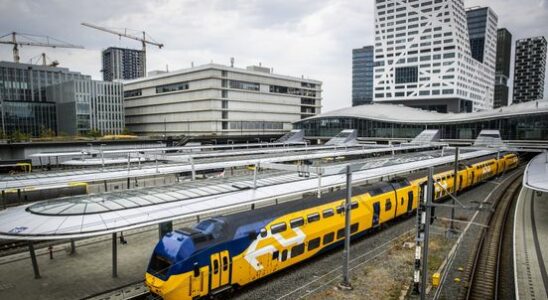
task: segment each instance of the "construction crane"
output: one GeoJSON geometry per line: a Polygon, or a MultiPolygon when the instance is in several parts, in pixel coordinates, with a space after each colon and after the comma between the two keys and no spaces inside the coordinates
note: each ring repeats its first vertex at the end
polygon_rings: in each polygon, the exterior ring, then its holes
{"type": "Polygon", "coordinates": [[[142,42],[142,50],[144,53],[144,60],[145,60],[143,64],[144,68],[144,74],[146,74],[146,44],[154,45],[161,49],[164,45],[155,41],[151,40],[150,38],[147,40],[145,31],[142,31],[142,37],[136,36],[128,33],[128,29],[126,27],[123,32],[114,30],[115,29],[98,26],[88,23],[83,22],[81,25],[102,31],[116,35],[120,37],[124,37],[142,42]]]}
{"type": "Polygon", "coordinates": [[[20,59],[19,52],[19,46],[35,46],[40,47],[63,48],[70,48],[83,49],[83,46],[76,45],[64,42],[54,38],[46,36],[27,34],[14,32],[0,36],[0,44],[6,44],[13,45],[13,56],[14,62],[19,63],[20,59]],[[36,38],[45,39],[45,41],[36,40],[36,38]],[[11,36],[11,39],[5,39],[5,38],[11,36]],[[21,38],[27,39],[22,41],[21,38]]]}

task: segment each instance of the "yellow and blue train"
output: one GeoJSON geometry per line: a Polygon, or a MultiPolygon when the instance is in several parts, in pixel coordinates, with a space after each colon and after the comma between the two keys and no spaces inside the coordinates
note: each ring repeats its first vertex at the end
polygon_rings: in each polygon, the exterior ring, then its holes
{"type": "MultiPolygon", "coordinates": [[[[167,233],[155,247],[145,277],[150,292],[165,299],[194,299],[218,294],[247,284],[338,246],[343,243],[345,232],[343,207],[346,191],[340,190],[322,195],[320,199],[313,197],[225,216],[216,217],[201,221],[192,228],[185,228],[167,233]]],[[[419,200],[419,189],[427,178],[415,173],[416,178],[402,179],[354,187],[352,191],[351,234],[353,238],[364,234],[384,223],[403,215],[411,214],[416,208],[419,200]]],[[[461,191],[518,166],[519,159],[515,153],[506,153],[498,158],[492,157],[477,159],[458,169],[457,191],[461,191]]],[[[452,191],[455,177],[454,170],[437,172],[433,178],[436,182],[435,201],[445,197],[448,191],[452,191]]]]}

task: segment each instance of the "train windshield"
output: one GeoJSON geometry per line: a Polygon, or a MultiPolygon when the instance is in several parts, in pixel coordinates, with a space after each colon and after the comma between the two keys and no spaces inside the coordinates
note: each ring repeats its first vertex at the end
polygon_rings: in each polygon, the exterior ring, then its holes
{"type": "Polygon", "coordinates": [[[161,256],[157,255],[153,255],[150,261],[149,267],[149,271],[148,272],[158,277],[165,277],[171,265],[171,262],[165,258],[161,256]]]}

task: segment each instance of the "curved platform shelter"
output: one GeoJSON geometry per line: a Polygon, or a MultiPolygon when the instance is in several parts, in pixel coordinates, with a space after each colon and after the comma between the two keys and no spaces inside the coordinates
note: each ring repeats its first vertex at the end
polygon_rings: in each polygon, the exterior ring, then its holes
{"type": "Polygon", "coordinates": [[[523,186],[519,196],[514,218],[514,264],[516,299],[548,299],[548,275],[546,269],[548,265],[548,217],[548,171],[548,154],[547,152],[538,155],[530,161],[524,173],[523,186]]]}

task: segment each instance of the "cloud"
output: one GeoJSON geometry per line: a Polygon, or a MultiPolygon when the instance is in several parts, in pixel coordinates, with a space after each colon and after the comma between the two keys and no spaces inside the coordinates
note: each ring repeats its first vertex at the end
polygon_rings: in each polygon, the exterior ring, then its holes
{"type": "MultiPolygon", "coordinates": [[[[100,50],[112,46],[139,48],[141,43],[81,26],[82,21],[108,27],[144,30],[154,39],[165,44],[165,48],[147,47],[148,70],[165,69],[167,64],[170,70],[189,67],[192,61],[196,65],[211,62],[229,64],[230,57],[235,57],[236,65],[242,67],[261,62],[266,66],[274,68],[275,73],[296,76],[303,76],[323,81],[323,112],[351,105],[351,49],[374,43],[374,1],[328,0],[271,0],[267,1],[255,0],[166,0],[144,1],[104,0],[94,1],[46,0],[42,1],[20,0],[16,1],[0,0],[0,27],[7,32],[14,31],[52,36],[71,43],[85,45],[85,50],[24,47],[20,50],[24,62],[44,51],[53,59],[59,60],[62,66],[91,75],[97,79],[101,78],[100,50]]],[[[545,1],[533,0],[514,1],[508,0],[467,0],[465,5],[491,5],[499,17],[499,23],[508,28],[516,38],[534,35],[548,35],[548,15],[545,1]]],[[[3,45],[0,49],[0,60],[12,60],[10,46],[3,45]]]]}

